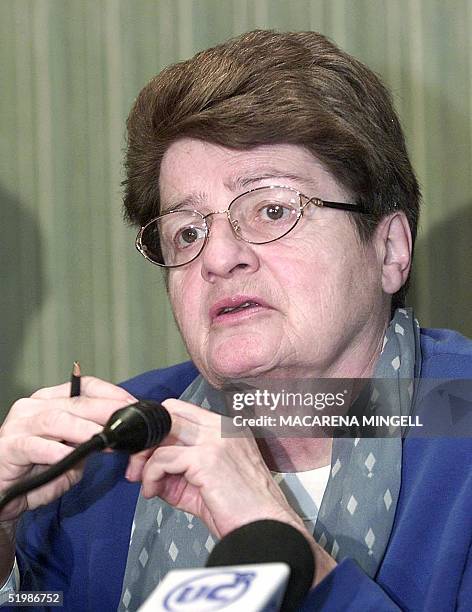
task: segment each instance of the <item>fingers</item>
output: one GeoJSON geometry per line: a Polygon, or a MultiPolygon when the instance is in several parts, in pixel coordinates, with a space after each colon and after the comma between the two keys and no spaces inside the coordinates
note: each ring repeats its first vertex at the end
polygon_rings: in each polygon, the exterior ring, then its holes
{"type": "Polygon", "coordinates": [[[154,448],[144,450],[131,456],[130,457],[126,471],[125,476],[130,482],[137,482],[141,480],[144,467],[151,456],[155,450],[154,448]]]}
{"type": "Polygon", "coordinates": [[[32,464],[39,465],[51,465],[61,460],[73,451],[73,448],[57,441],[43,438],[36,436],[29,436],[20,438],[5,440],[2,445],[2,450],[8,453],[10,465],[20,467],[26,467],[32,464]]]}
{"type": "MultiPolygon", "coordinates": [[[[80,480],[83,474],[84,466],[83,460],[73,468],[69,470],[46,485],[30,491],[26,496],[28,509],[33,509],[39,506],[54,500],[61,496],[80,480]]],[[[45,470],[46,466],[35,466],[30,475],[35,475],[45,470]]]]}
{"type": "Polygon", "coordinates": [[[142,477],[142,489],[144,497],[151,497],[156,494],[159,487],[159,481],[169,475],[178,475],[187,473],[194,459],[194,448],[165,447],[157,449],[150,460],[144,466],[142,477]]]}
{"type": "MultiPolygon", "coordinates": [[[[81,379],[81,396],[106,398],[115,399],[122,399],[130,403],[135,403],[137,400],[125,390],[111,383],[95,377],[89,376],[83,376],[81,379]]],[[[49,399],[70,397],[70,382],[59,385],[41,389],[32,394],[31,398],[40,399],[49,399]]]]}
{"type": "Polygon", "coordinates": [[[201,444],[206,437],[210,436],[212,431],[204,430],[198,425],[174,413],[175,414],[171,414],[171,429],[167,437],[163,441],[160,446],[169,446],[182,445],[187,446],[201,444]]]}
{"type": "MultiPolygon", "coordinates": [[[[213,413],[208,410],[180,400],[169,398],[161,403],[170,413],[172,422],[170,434],[159,444],[159,453],[165,447],[200,447],[213,445],[221,440],[221,415],[213,413]]],[[[126,478],[132,482],[143,480],[143,471],[156,449],[149,449],[131,456],[127,467],[126,478]]]]}
{"type": "Polygon", "coordinates": [[[134,403],[138,400],[126,390],[111,383],[95,377],[86,376],[81,378],[81,394],[90,397],[98,397],[114,399],[122,399],[128,403],[134,403]]]}
{"type": "Polygon", "coordinates": [[[32,399],[21,400],[15,404],[2,429],[2,437],[6,435],[18,435],[25,432],[35,435],[41,435],[76,443],[81,442],[97,433],[115,411],[127,404],[128,400],[106,399],[95,399],[80,396],[76,398],[65,398],[44,400],[32,399]]]}
{"type": "Polygon", "coordinates": [[[169,398],[160,403],[167,409],[172,416],[177,415],[189,423],[204,427],[213,427],[220,424],[221,416],[208,410],[178,399],[169,398]]]}
{"type": "Polygon", "coordinates": [[[172,422],[171,431],[161,443],[159,446],[139,452],[130,456],[126,472],[126,478],[132,482],[136,482],[142,480],[144,468],[151,456],[159,449],[167,447],[175,447],[190,446],[196,444],[198,440],[202,438],[199,434],[198,428],[184,420],[174,414],[172,417],[172,422]]]}
{"type": "Polygon", "coordinates": [[[78,444],[88,439],[102,430],[101,424],[85,418],[78,417],[64,410],[51,410],[39,413],[34,420],[34,423],[23,423],[21,419],[16,421],[14,425],[9,430],[9,434],[14,434],[16,429],[20,435],[26,430],[27,434],[58,440],[63,440],[73,444],[78,444]]]}
{"type": "Polygon", "coordinates": [[[161,403],[167,409],[171,416],[172,422],[171,431],[161,446],[176,445],[199,445],[210,439],[221,438],[221,415],[212,412],[208,410],[180,400],[170,398],[161,403]]]}

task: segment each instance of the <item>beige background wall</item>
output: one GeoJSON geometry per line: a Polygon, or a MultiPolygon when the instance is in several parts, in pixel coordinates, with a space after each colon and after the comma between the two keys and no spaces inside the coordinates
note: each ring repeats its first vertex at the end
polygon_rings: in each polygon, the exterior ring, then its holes
{"type": "Polygon", "coordinates": [[[73,359],[80,359],[84,371],[116,381],[155,367],[169,365],[186,357],[174,327],[159,272],[140,259],[133,246],[134,231],[123,226],[120,214],[121,159],[125,116],[140,87],[162,67],[239,32],[259,27],[320,30],[380,73],[393,90],[425,197],[416,257],[416,270],[411,297],[423,325],[452,327],[472,336],[471,294],[472,282],[472,2],[463,0],[263,0],[1,0],[0,5],[0,136],[1,158],[0,180],[1,276],[0,414],[6,410],[13,398],[67,378],[73,359]]]}

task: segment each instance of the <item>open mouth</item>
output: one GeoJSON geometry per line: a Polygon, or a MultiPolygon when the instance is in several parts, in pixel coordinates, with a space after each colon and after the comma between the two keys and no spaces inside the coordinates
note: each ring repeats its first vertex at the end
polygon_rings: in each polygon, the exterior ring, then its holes
{"type": "Polygon", "coordinates": [[[228,306],[221,308],[217,311],[217,316],[225,315],[226,314],[233,313],[252,308],[261,306],[256,302],[250,301],[246,301],[236,306],[228,306]]]}
{"type": "Polygon", "coordinates": [[[209,312],[210,318],[211,321],[236,319],[244,316],[247,312],[248,316],[252,311],[260,311],[268,309],[271,310],[270,306],[256,296],[240,295],[232,295],[219,300],[215,303],[214,303],[209,312]]]}

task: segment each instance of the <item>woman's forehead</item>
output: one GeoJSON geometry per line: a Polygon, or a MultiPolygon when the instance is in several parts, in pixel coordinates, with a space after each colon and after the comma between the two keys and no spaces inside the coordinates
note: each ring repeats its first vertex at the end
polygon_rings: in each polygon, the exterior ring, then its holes
{"type": "Polygon", "coordinates": [[[203,189],[210,189],[214,186],[223,187],[229,192],[236,194],[264,184],[285,184],[308,191],[319,196],[335,195],[334,190],[340,195],[344,195],[344,191],[319,160],[314,157],[306,148],[297,145],[285,144],[263,145],[245,150],[236,150],[194,139],[186,138],[173,143],[166,152],[163,158],[159,180],[161,200],[168,201],[173,198],[187,197],[188,192],[201,193],[203,189]],[[322,192],[329,188],[329,195],[322,192]]]}

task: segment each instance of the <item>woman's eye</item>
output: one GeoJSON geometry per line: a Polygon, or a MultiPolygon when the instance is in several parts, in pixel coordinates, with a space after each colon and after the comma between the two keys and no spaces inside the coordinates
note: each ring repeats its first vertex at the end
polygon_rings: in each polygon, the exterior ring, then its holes
{"type": "Polygon", "coordinates": [[[199,240],[205,237],[205,232],[200,228],[193,226],[188,226],[180,229],[177,233],[175,238],[175,242],[178,248],[185,248],[190,246],[199,240]]]}
{"type": "Polygon", "coordinates": [[[265,220],[273,221],[286,220],[290,218],[294,211],[292,207],[275,203],[271,203],[264,206],[260,208],[260,216],[262,220],[267,221],[265,220]]]}

